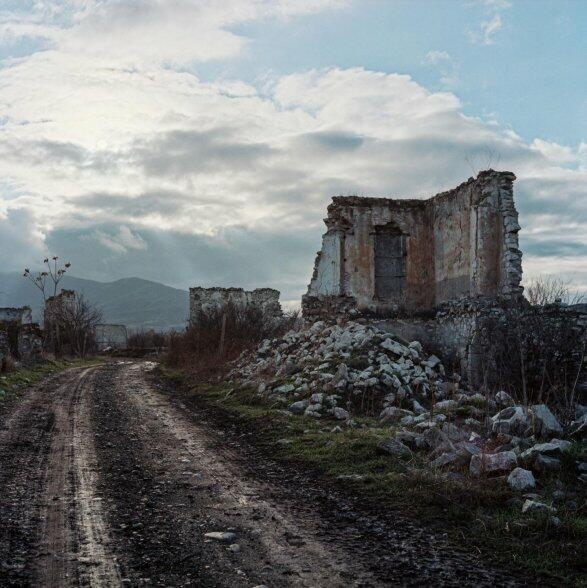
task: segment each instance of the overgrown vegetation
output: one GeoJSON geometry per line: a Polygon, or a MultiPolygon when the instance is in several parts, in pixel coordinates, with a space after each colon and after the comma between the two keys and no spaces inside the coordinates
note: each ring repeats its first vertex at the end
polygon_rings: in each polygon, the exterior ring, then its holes
{"type": "Polygon", "coordinates": [[[525,405],[545,403],[558,409],[560,413],[571,416],[576,402],[581,400],[578,396],[580,379],[585,369],[584,360],[587,349],[587,330],[578,323],[578,315],[569,303],[577,303],[581,298],[571,293],[568,283],[551,278],[543,278],[533,282],[526,288],[527,303],[506,307],[485,320],[481,344],[484,350],[483,361],[486,384],[491,388],[507,390],[517,401],[525,405]]]}
{"type": "Polygon", "coordinates": [[[207,378],[220,375],[227,363],[235,359],[244,351],[258,344],[264,339],[277,337],[292,328],[298,319],[298,313],[285,314],[282,318],[267,318],[260,307],[252,306],[243,307],[229,303],[225,307],[211,308],[204,312],[200,312],[197,323],[189,326],[184,334],[171,334],[169,340],[169,349],[164,361],[171,367],[184,369],[203,378],[207,378]]]}
{"type": "Polygon", "coordinates": [[[76,294],[72,300],[61,300],[51,306],[51,313],[45,315],[45,324],[46,342],[51,350],[59,356],[68,355],[84,358],[90,353],[96,351],[95,328],[102,320],[102,312],[87,301],[83,295],[76,294]]]}
{"type": "MultiPolygon", "coordinates": [[[[417,517],[424,526],[437,527],[459,543],[515,568],[522,568],[543,578],[545,582],[583,586],[582,575],[585,571],[587,531],[587,515],[579,502],[574,509],[557,505],[558,525],[548,515],[521,515],[521,498],[508,488],[503,479],[471,479],[464,471],[447,474],[430,468],[423,455],[416,452],[406,461],[378,453],[377,446],[382,439],[393,436],[390,428],[380,428],[375,421],[367,418],[356,419],[358,427],[335,429],[338,421],[289,415],[284,415],[279,406],[271,407],[252,389],[233,389],[226,385],[196,383],[183,372],[163,367],[164,374],[184,389],[191,400],[207,407],[220,418],[238,423],[238,429],[248,428],[256,433],[249,437],[267,453],[306,472],[313,471],[328,485],[337,484],[381,509],[417,517]]],[[[549,503],[555,503],[556,479],[571,483],[574,475],[573,462],[570,458],[561,471],[543,481],[543,495],[549,503]]]]}
{"type": "Polygon", "coordinates": [[[145,331],[144,328],[131,333],[128,337],[127,342],[127,346],[132,349],[141,350],[160,350],[168,346],[170,337],[171,335],[167,333],[158,332],[154,330],[145,331]]]}

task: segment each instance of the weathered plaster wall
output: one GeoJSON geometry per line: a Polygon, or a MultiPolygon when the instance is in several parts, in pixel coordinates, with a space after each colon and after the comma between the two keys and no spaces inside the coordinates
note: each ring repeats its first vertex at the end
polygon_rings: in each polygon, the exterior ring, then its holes
{"type": "Polygon", "coordinates": [[[100,350],[107,348],[105,347],[122,348],[127,348],[127,330],[125,325],[109,324],[98,324],[95,328],[95,332],[96,342],[100,350]]]}
{"type": "Polygon", "coordinates": [[[380,312],[400,308],[414,310],[432,309],[445,302],[468,297],[490,297],[511,298],[521,294],[521,253],[518,247],[517,233],[519,229],[512,188],[515,176],[508,172],[495,172],[490,170],[470,179],[453,190],[442,193],[428,200],[398,200],[379,198],[335,197],[328,208],[327,231],[323,238],[323,246],[316,259],[313,277],[302,303],[305,316],[325,315],[340,307],[346,312],[352,300],[356,310],[380,312]],[[405,247],[405,273],[402,279],[405,287],[386,298],[379,297],[377,288],[375,242],[377,234],[383,231],[403,236],[405,247]]]}
{"type": "Polygon", "coordinates": [[[246,291],[241,288],[222,288],[218,287],[210,288],[195,287],[190,289],[190,324],[197,324],[200,313],[207,313],[210,311],[219,309],[229,304],[242,308],[253,306],[259,308],[268,316],[280,316],[282,312],[279,300],[280,292],[276,290],[268,288],[256,289],[252,291],[246,291]]]}

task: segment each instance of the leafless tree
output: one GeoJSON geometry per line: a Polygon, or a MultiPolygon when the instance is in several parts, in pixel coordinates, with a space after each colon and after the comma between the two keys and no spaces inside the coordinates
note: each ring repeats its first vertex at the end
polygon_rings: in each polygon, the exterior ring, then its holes
{"type": "Polygon", "coordinates": [[[69,262],[60,267],[58,261],[58,256],[54,256],[50,259],[45,257],[43,263],[46,268],[42,271],[33,273],[26,267],[24,271],[23,276],[31,281],[40,291],[43,297],[43,301],[46,301],[48,293],[53,296],[57,295],[57,288],[59,283],[71,265],[69,262]],[[51,294],[51,286],[53,291],[51,294]]]}
{"type": "Polygon", "coordinates": [[[57,331],[56,341],[57,351],[62,352],[67,349],[75,356],[84,357],[95,348],[95,331],[96,325],[102,322],[102,312],[94,307],[81,295],[77,295],[72,303],[59,305],[55,310],[55,314],[52,320],[51,328],[57,331]]]}
{"type": "Polygon", "coordinates": [[[465,160],[471,169],[474,177],[481,171],[491,169],[498,166],[502,156],[493,148],[486,146],[480,151],[466,155],[465,160]]]}
{"type": "Polygon", "coordinates": [[[571,282],[555,276],[548,276],[541,276],[529,283],[525,288],[525,296],[532,305],[537,306],[543,306],[560,302],[567,304],[578,304],[583,300],[583,296],[579,293],[571,291],[571,282]]]}

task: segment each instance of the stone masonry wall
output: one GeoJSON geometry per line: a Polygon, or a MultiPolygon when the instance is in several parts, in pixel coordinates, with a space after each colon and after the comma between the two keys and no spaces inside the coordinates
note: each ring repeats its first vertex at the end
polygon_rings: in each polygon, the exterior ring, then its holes
{"type": "Polygon", "coordinates": [[[218,287],[208,288],[195,287],[190,289],[190,324],[196,324],[201,313],[207,313],[212,310],[217,310],[229,304],[234,305],[239,308],[245,308],[251,306],[258,307],[269,317],[282,316],[282,311],[279,301],[280,291],[268,288],[263,288],[247,291],[241,288],[222,288],[218,287]]]}
{"type": "Polygon", "coordinates": [[[514,173],[489,170],[451,190],[427,200],[399,200],[380,198],[335,197],[329,207],[322,247],[316,259],[312,280],[302,302],[305,317],[345,313],[354,308],[357,312],[383,312],[400,308],[415,310],[432,310],[442,303],[469,297],[514,298],[521,294],[521,253],[518,247],[517,233],[519,229],[513,198],[514,173]],[[397,243],[401,250],[382,262],[377,260],[377,240],[380,233],[391,235],[389,242],[397,243]],[[381,289],[378,285],[382,271],[390,271],[391,277],[382,277],[394,285],[389,296],[381,296],[381,289]]]}

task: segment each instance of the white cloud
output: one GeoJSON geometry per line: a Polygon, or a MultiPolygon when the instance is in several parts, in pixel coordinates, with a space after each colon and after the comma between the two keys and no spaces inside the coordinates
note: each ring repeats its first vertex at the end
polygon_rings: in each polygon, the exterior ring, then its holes
{"type": "Polygon", "coordinates": [[[345,0],[85,0],[51,0],[27,5],[27,11],[9,11],[0,15],[0,42],[9,43],[18,37],[42,37],[52,42],[55,48],[78,55],[85,55],[119,64],[136,65],[150,62],[184,64],[189,62],[232,57],[240,53],[247,44],[247,39],[229,30],[237,24],[271,18],[286,18],[344,6],[345,0]]]}
{"type": "Polygon", "coordinates": [[[474,29],[469,29],[466,31],[470,41],[475,44],[479,44],[487,46],[492,45],[496,42],[496,36],[504,28],[504,23],[502,17],[503,11],[511,8],[512,4],[507,0],[479,0],[478,4],[485,6],[485,12],[488,16],[487,20],[483,20],[479,26],[474,29]]]}
{"type": "MultiPolygon", "coordinates": [[[[498,154],[500,168],[514,170],[520,179],[516,184],[528,269],[540,268],[534,260],[565,258],[564,269],[585,267],[581,244],[587,233],[587,149],[564,146],[538,139],[528,144],[511,130],[464,115],[458,97],[449,92],[431,92],[406,75],[369,71],[361,68],[313,70],[276,78],[261,88],[238,80],[203,81],[194,74],[163,62],[228,55],[236,48],[231,43],[189,46],[181,40],[183,24],[164,26],[149,48],[137,37],[128,39],[136,61],[131,67],[123,54],[123,16],[110,35],[97,10],[129,10],[133,3],[69,3],[67,12],[50,18],[50,24],[60,29],[54,47],[6,64],[0,72],[0,175],[6,179],[0,202],[0,244],[18,243],[17,268],[30,253],[49,247],[101,278],[137,274],[186,286],[199,280],[230,285],[230,280],[253,286],[278,285],[289,300],[299,295],[308,280],[329,197],[337,193],[424,197],[454,186],[472,174],[468,161],[482,162],[488,152],[498,154]],[[98,31],[102,31],[107,56],[96,56],[98,31]],[[76,50],[81,30],[88,31],[88,50],[76,50]],[[177,30],[178,42],[167,47],[168,30],[177,30]],[[20,226],[17,242],[9,222],[20,226]]],[[[259,2],[227,2],[230,19],[282,17],[335,6],[338,2],[259,2]]],[[[150,16],[141,16],[139,28],[147,39],[153,17],[172,4],[189,23],[203,2],[149,2],[150,16]]],[[[205,27],[220,40],[230,22],[212,6],[205,27]]],[[[431,60],[448,63],[441,54],[431,60]]]]}
{"type": "Polygon", "coordinates": [[[430,51],[426,54],[425,59],[425,63],[432,64],[436,64],[443,61],[450,61],[451,58],[449,52],[444,51],[433,50],[435,51],[430,51]]]}
{"type": "Polygon", "coordinates": [[[481,23],[479,31],[468,31],[468,35],[471,42],[486,45],[491,45],[495,43],[495,36],[503,28],[503,22],[500,13],[495,13],[490,19],[481,23]]]}

